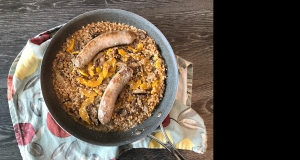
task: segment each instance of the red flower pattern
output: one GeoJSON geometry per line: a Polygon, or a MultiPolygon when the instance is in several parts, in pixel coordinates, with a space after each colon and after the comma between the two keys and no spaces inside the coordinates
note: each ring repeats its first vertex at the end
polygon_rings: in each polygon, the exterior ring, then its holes
{"type": "Polygon", "coordinates": [[[63,138],[65,137],[69,137],[70,135],[69,133],[64,130],[56,123],[48,111],[47,116],[47,120],[46,118],[47,126],[48,128],[51,133],[57,137],[63,138]]]}
{"type": "Polygon", "coordinates": [[[9,102],[14,94],[14,88],[12,83],[13,79],[13,76],[9,75],[8,74],[8,78],[7,85],[8,86],[7,95],[7,96],[9,102]]]}
{"type": "Polygon", "coordinates": [[[42,33],[38,36],[30,39],[30,43],[31,42],[35,44],[39,45],[44,42],[50,38],[51,38],[48,32],[47,31],[43,33],[42,33]]]}
{"type": "Polygon", "coordinates": [[[31,142],[32,139],[35,134],[35,131],[33,125],[30,123],[17,123],[19,124],[15,124],[14,127],[15,134],[18,145],[26,145],[31,142]]]}
{"type": "Polygon", "coordinates": [[[170,118],[169,113],[162,123],[163,127],[164,127],[168,126],[170,122],[170,118]]]}

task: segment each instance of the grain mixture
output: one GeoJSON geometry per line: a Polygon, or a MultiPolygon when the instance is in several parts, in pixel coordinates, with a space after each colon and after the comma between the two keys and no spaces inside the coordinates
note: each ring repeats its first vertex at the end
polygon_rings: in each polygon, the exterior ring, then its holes
{"type": "Polygon", "coordinates": [[[102,22],[92,23],[85,26],[68,37],[56,57],[53,63],[53,83],[58,98],[62,106],[68,114],[72,116],[74,119],[90,128],[102,131],[125,131],[141,123],[150,117],[163,96],[165,85],[166,74],[165,63],[159,51],[153,38],[149,37],[145,31],[129,25],[111,22],[102,22]],[[130,45],[121,45],[105,49],[101,51],[83,68],[76,68],[74,65],[74,60],[78,54],[90,40],[104,33],[119,30],[129,30],[134,32],[137,38],[130,45]],[[133,69],[133,75],[118,97],[111,120],[108,124],[104,125],[100,123],[97,117],[98,107],[102,96],[109,82],[115,73],[125,65],[133,69]]]}

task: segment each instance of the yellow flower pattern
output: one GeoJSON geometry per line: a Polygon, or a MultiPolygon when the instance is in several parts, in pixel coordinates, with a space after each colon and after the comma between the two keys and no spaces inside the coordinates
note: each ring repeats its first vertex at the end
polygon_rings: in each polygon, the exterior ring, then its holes
{"type": "MultiPolygon", "coordinates": [[[[192,149],[194,146],[193,142],[188,138],[185,138],[179,142],[175,145],[175,148],[179,149],[192,150],[192,149]]],[[[154,140],[152,139],[149,144],[149,148],[164,148],[163,146],[154,140]]],[[[162,132],[158,132],[153,135],[162,142],[166,143],[166,141],[164,137],[162,132]]],[[[166,131],[166,133],[168,137],[171,142],[172,144],[173,142],[173,140],[169,131],[166,131]]]]}
{"type": "Polygon", "coordinates": [[[194,145],[192,141],[188,138],[184,138],[184,139],[177,143],[175,147],[179,149],[193,150],[192,149],[192,148],[194,145]]]}
{"type": "MultiPolygon", "coordinates": [[[[152,139],[149,144],[149,148],[164,148],[163,146],[154,140],[152,139]]],[[[161,141],[165,143],[166,141],[164,137],[162,132],[158,132],[154,134],[155,137],[161,141]]],[[[166,131],[166,133],[170,141],[173,143],[173,140],[171,136],[169,131],[166,131]]]]}
{"type": "Polygon", "coordinates": [[[38,66],[38,59],[34,54],[32,50],[29,46],[26,46],[22,54],[17,66],[16,67],[15,76],[19,78],[21,82],[24,78],[25,78],[29,76],[35,72],[38,66]]]}

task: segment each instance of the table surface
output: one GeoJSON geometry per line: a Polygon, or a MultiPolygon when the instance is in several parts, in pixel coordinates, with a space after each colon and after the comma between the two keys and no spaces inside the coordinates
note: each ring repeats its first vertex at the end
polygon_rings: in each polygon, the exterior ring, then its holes
{"type": "MultiPolygon", "coordinates": [[[[172,46],[174,53],[187,60],[193,63],[192,107],[203,119],[207,129],[208,145],[206,152],[203,154],[198,154],[191,151],[179,150],[186,159],[192,159],[209,160],[213,159],[213,0],[135,0],[104,0],[106,1],[92,0],[87,1],[81,0],[72,1],[62,0],[34,0],[30,1],[26,0],[0,0],[0,67],[1,65],[0,74],[0,159],[22,159],[15,137],[8,106],[7,97],[7,78],[8,72],[13,61],[26,43],[28,39],[46,30],[61,24],[65,23],[74,17],[80,14],[91,10],[108,8],[121,9],[133,12],[147,19],[160,29],[172,46]]],[[[154,149],[132,149],[122,154],[119,159],[175,159],[166,149],[152,150],[154,149]]]]}

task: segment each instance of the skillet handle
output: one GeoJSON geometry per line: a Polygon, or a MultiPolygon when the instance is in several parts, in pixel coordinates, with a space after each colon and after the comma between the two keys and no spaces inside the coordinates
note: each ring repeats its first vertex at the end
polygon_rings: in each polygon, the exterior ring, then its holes
{"type": "Polygon", "coordinates": [[[162,145],[163,146],[170,152],[179,160],[184,160],[186,159],[182,156],[171,142],[168,137],[162,125],[163,124],[160,124],[160,128],[163,134],[166,141],[166,143],[164,143],[152,135],[150,135],[152,134],[146,135],[162,145]]]}

